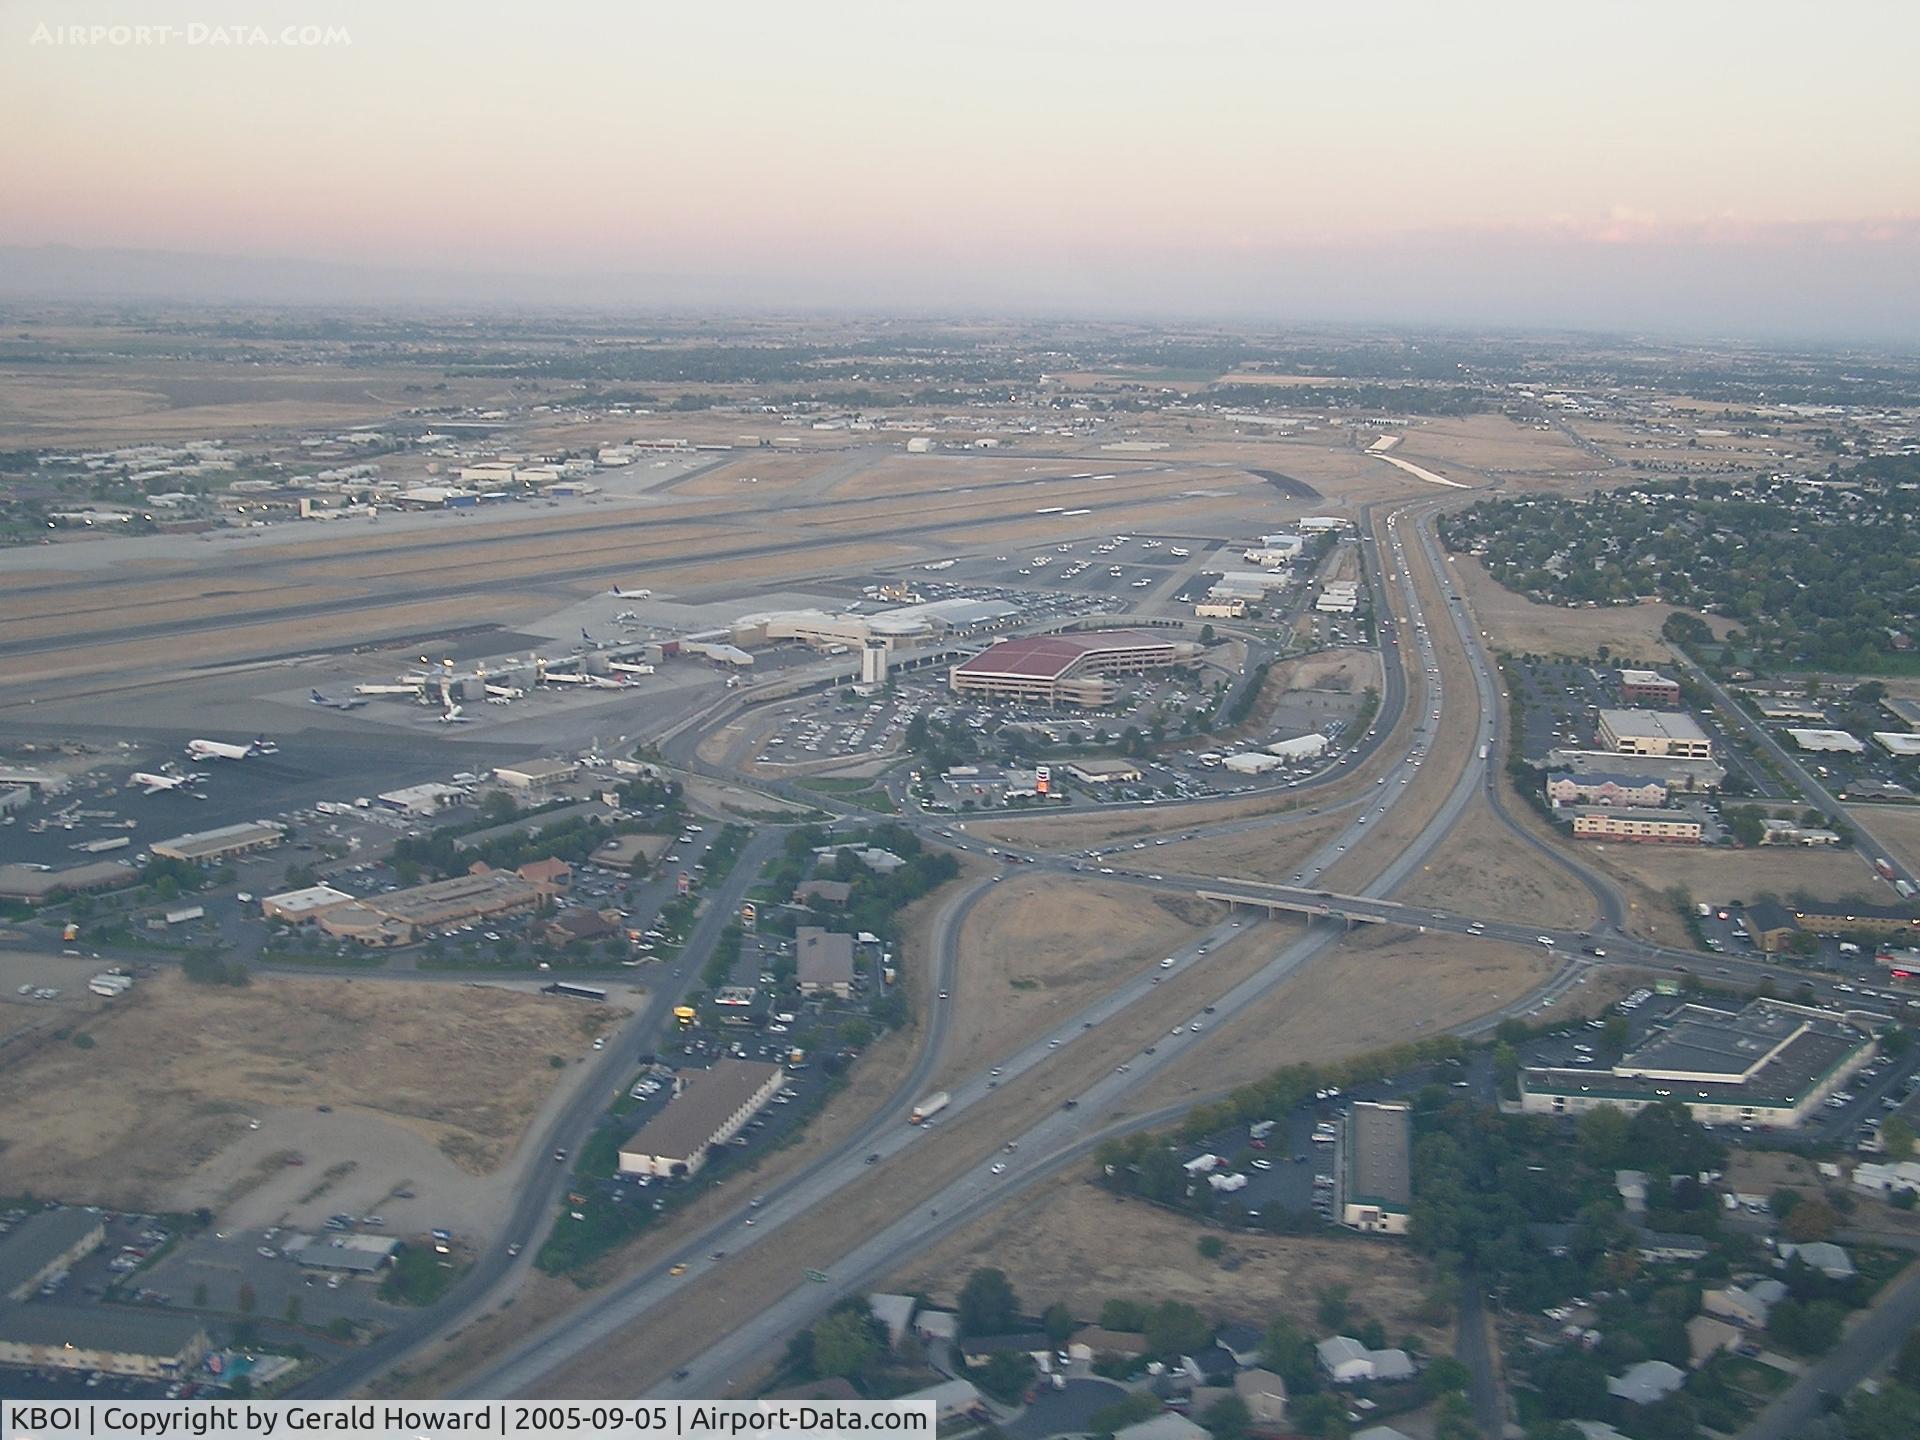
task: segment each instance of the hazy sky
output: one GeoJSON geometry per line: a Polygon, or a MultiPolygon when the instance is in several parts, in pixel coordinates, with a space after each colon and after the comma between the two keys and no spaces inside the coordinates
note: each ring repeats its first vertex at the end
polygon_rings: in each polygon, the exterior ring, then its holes
{"type": "Polygon", "coordinates": [[[1920,116],[1911,63],[1920,50],[1920,7],[1910,3],[1348,3],[1150,4],[1121,0],[715,3],[577,0],[511,6],[468,0],[0,0],[0,245],[73,244],[540,276],[710,301],[1008,306],[1378,319],[1484,319],[1901,334],[1920,318],[1920,116]],[[76,40],[68,26],[153,26],[148,32],[76,40]]]}

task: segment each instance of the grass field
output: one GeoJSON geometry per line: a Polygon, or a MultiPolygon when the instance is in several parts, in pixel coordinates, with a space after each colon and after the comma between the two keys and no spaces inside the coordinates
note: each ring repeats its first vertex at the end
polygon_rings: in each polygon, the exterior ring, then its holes
{"type": "Polygon", "coordinates": [[[1571,875],[1515,838],[1482,801],[1475,801],[1438,850],[1394,895],[1397,900],[1427,904],[1471,916],[1566,929],[1583,928],[1593,920],[1593,900],[1585,888],[1571,875]]]}

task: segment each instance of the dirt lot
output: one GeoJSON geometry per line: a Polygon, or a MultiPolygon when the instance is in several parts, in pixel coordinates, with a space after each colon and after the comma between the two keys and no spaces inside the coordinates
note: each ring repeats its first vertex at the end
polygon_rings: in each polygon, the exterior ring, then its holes
{"type": "Polygon", "coordinates": [[[1848,814],[1871,828],[1876,836],[1910,869],[1920,873],[1920,805],[1848,806],[1848,814]]]}
{"type": "Polygon", "coordinates": [[[1220,1023],[1206,1049],[1189,1053],[1157,1077],[1141,1100],[1141,1109],[1247,1082],[1286,1064],[1331,1060],[1438,1033],[1491,1012],[1547,981],[1553,965],[1537,947],[1381,927],[1355,931],[1248,1009],[1220,1023]]]}
{"type": "Polygon", "coordinates": [[[1036,1310],[1058,1298],[1081,1320],[1093,1321],[1108,1299],[1173,1300],[1193,1305],[1210,1318],[1264,1326],[1283,1313],[1314,1330],[1317,1296],[1329,1286],[1345,1286],[1357,1314],[1381,1320],[1394,1342],[1407,1333],[1420,1334],[1430,1354],[1451,1350],[1451,1324],[1434,1325],[1426,1300],[1434,1280],[1430,1267],[1404,1243],[1359,1238],[1227,1236],[1228,1253],[1218,1261],[1201,1260],[1193,1247],[1206,1228],[1147,1204],[1115,1198],[1080,1177],[1062,1176],[943,1241],[877,1288],[925,1295],[951,1305],[970,1271],[986,1264],[1003,1270],[1024,1302],[1036,1310]]]}
{"type": "Polygon", "coordinates": [[[1039,875],[1018,877],[999,885],[971,911],[961,933],[955,1017],[939,1082],[973,1072],[1015,1051],[1129,975],[1151,965],[1222,917],[1222,909],[1190,897],[1155,895],[1131,886],[1039,875]]]}
{"type": "Polygon", "coordinates": [[[1430,860],[1394,894],[1397,900],[1428,904],[1471,916],[1569,929],[1585,927],[1593,918],[1593,898],[1577,880],[1513,836],[1482,801],[1476,800],[1430,860]]]}
{"type": "MultiPolygon", "coordinates": [[[[1523,654],[1592,656],[1603,643],[1615,654],[1652,663],[1671,660],[1671,653],[1660,636],[1661,627],[1674,607],[1656,603],[1617,607],[1571,608],[1537,604],[1505,589],[1491,578],[1475,556],[1455,555],[1452,565],[1492,650],[1523,654]]],[[[1720,634],[1727,626],[1705,616],[1720,634]]]]}
{"type": "Polygon", "coordinates": [[[244,1156],[249,1120],[283,1105],[311,1114],[321,1104],[410,1132],[414,1144],[474,1176],[498,1166],[559,1077],[548,1056],[577,1057],[613,1015],[494,987],[265,978],[239,991],[196,986],[163,973],[86,1022],[91,1048],[53,1042],[10,1058],[0,1077],[0,1172],[43,1193],[115,1205],[151,1208],[190,1184],[196,1191],[240,1189],[258,1159],[244,1156]]]}
{"type": "Polygon", "coordinates": [[[1178,841],[1135,857],[1136,864],[1145,865],[1144,854],[1151,853],[1153,864],[1181,874],[1208,876],[1230,875],[1238,878],[1291,884],[1300,864],[1348,822],[1350,814],[1336,816],[1300,817],[1297,822],[1275,824],[1227,835],[1206,836],[1190,841],[1178,841]]]}
{"type": "Polygon", "coordinates": [[[1768,893],[1785,898],[1801,891],[1824,897],[1888,892],[1857,852],[1779,847],[1731,851],[1707,848],[1598,844],[1580,846],[1579,856],[1623,883],[1632,904],[1630,915],[1634,931],[1669,944],[1688,945],[1683,925],[1665,891],[1678,885],[1695,900],[1719,904],[1732,900],[1750,900],[1768,893]]]}
{"type": "Polygon", "coordinates": [[[1519,425],[1497,414],[1426,419],[1405,430],[1400,444],[1390,454],[1419,462],[1424,460],[1447,477],[1469,482],[1476,478],[1513,477],[1540,479],[1590,478],[1611,468],[1571,443],[1560,432],[1519,425]]]}

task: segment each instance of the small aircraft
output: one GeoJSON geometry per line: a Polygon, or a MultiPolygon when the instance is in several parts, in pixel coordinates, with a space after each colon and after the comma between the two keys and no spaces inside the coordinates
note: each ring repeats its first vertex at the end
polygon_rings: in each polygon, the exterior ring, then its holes
{"type": "Polygon", "coordinates": [[[443,713],[436,718],[438,722],[444,724],[469,723],[471,718],[464,715],[462,705],[449,701],[443,713]]]}
{"type": "Polygon", "coordinates": [[[187,772],[176,774],[159,774],[147,772],[134,772],[129,778],[129,783],[140,786],[144,795],[153,795],[165,792],[188,789],[204,781],[208,777],[202,772],[187,772]]]}
{"type": "Polygon", "coordinates": [[[311,703],[338,710],[347,711],[361,708],[368,703],[364,698],[329,698],[317,690],[310,690],[310,699],[311,703]]]}
{"type": "Polygon", "coordinates": [[[190,758],[198,760],[243,760],[256,756],[277,755],[279,746],[263,736],[256,736],[254,740],[245,744],[237,744],[201,739],[190,739],[185,752],[190,758]]]}

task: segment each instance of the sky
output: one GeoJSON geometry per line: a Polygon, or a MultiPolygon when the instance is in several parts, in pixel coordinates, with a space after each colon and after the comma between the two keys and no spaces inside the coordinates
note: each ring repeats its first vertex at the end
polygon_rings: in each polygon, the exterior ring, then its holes
{"type": "Polygon", "coordinates": [[[365,268],[368,287],[638,302],[1552,324],[1885,338],[1914,333],[1920,310],[1920,118],[1910,67],[1920,48],[1920,5],[1594,1],[1582,5],[1278,0],[1244,4],[969,0],[969,4],[578,0],[516,5],[421,0],[0,0],[0,244],[228,257],[251,286],[313,282],[296,261],[365,268]]]}

